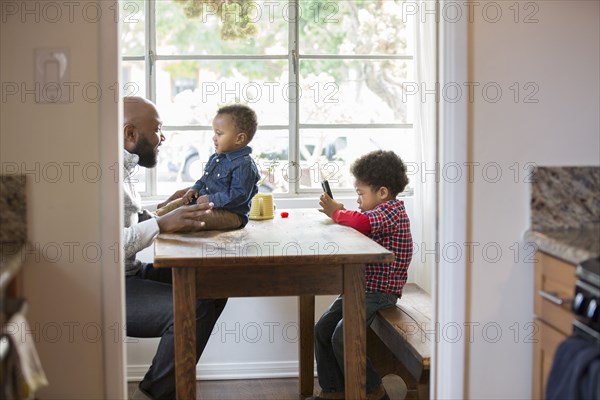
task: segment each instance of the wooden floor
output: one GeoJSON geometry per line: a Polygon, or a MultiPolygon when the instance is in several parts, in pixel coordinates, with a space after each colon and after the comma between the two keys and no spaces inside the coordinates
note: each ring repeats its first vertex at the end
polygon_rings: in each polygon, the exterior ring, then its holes
{"type": "MultiPolygon", "coordinates": [[[[297,378],[283,378],[279,379],[261,379],[237,380],[201,381],[197,382],[197,399],[208,400],[304,400],[304,398],[299,396],[299,384],[297,378]]],[[[391,400],[402,400],[406,398],[407,392],[406,385],[402,379],[395,375],[387,375],[381,379],[391,400]]],[[[130,382],[128,385],[128,395],[130,399],[139,382],[130,382]]],[[[320,389],[317,379],[315,378],[314,389],[317,394],[320,389]]]]}
{"type": "MultiPolygon", "coordinates": [[[[299,400],[299,384],[297,378],[283,378],[279,379],[265,379],[235,380],[201,381],[197,383],[197,399],[208,400],[299,400]]],[[[130,399],[137,386],[138,382],[128,382],[128,394],[130,399]]],[[[315,378],[315,392],[318,392],[319,388],[317,380],[315,378]]]]}

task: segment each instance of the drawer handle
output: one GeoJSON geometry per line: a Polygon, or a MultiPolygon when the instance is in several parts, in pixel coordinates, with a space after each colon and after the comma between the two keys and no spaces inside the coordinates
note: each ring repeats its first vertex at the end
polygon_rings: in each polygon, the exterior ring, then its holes
{"type": "Polygon", "coordinates": [[[539,295],[545,299],[550,301],[555,304],[559,305],[563,305],[565,303],[570,302],[570,299],[564,299],[559,296],[556,292],[547,292],[543,290],[539,290],[539,295]]]}

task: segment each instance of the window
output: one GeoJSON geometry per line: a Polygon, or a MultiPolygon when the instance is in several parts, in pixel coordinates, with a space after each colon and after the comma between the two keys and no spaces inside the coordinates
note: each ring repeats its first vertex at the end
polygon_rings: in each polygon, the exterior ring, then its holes
{"type": "Polygon", "coordinates": [[[158,167],[139,176],[139,188],[146,196],[167,195],[194,182],[202,173],[203,165],[213,151],[211,121],[219,106],[234,102],[244,102],[257,111],[260,129],[251,144],[254,157],[263,175],[260,190],[283,196],[292,196],[319,192],[321,179],[329,179],[332,187],[338,193],[352,190],[352,179],[348,166],[359,156],[374,149],[392,149],[406,161],[415,160],[415,141],[413,129],[413,104],[403,91],[403,84],[412,80],[414,58],[411,32],[402,13],[402,1],[388,0],[157,0],[124,0],[122,4],[122,63],[125,94],[144,96],[156,102],[164,123],[163,130],[167,140],[162,144],[158,167]]]}

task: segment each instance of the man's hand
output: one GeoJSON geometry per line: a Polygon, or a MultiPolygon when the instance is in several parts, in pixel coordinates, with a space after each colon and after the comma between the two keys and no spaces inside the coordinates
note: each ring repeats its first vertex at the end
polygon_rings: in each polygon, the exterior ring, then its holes
{"type": "Polygon", "coordinates": [[[161,233],[175,232],[180,231],[187,231],[200,229],[206,224],[197,219],[211,212],[214,203],[208,203],[208,196],[201,196],[195,205],[184,205],[156,219],[161,233]]]}
{"type": "Polygon", "coordinates": [[[320,198],[319,204],[323,208],[318,210],[323,213],[324,213],[331,218],[333,214],[336,210],[341,210],[345,209],[342,203],[334,200],[325,193],[323,193],[320,198]]]}
{"type": "Polygon", "coordinates": [[[186,204],[190,204],[192,203],[194,199],[198,198],[198,192],[195,190],[190,188],[185,194],[183,197],[183,203],[186,204]]]}
{"type": "Polygon", "coordinates": [[[177,191],[166,200],[164,202],[160,203],[157,205],[157,209],[161,208],[168,204],[170,202],[176,199],[178,199],[184,196],[189,189],[190,188],[185,188],[177,191]]]}

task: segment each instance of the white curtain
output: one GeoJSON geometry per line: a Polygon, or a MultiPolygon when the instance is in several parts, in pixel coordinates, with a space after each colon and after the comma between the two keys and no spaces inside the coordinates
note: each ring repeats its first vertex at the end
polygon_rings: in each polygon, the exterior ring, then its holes
{"type": "MultiPolygon", "coordinates": [[[[414,16],[413,30],[415,37],[415,83],[419,88],[415,103],[415,121],[414,125],[416,136],[417,157],[415,173],[411,177],[414,185],[415,199],[414,215],[410,217],[413,228],[413,240],[416,245],[410,272],[410,280],[416,283],[428,292],[432,293],[432,278],[436,261],[434,252],[439,253],[436,248],[437,238],[437,189],[436,178],[440,176],[437,160],[437,106],[436,95],[432,94],[433,89],[438,93],[437,86],[437,59],[436,20],[429,14],[424,21],[420,17],[421,12],[414,16]]],[[[430,1],[418,2],[419,10],[432,10],[437,2],[430,1]]]]}

